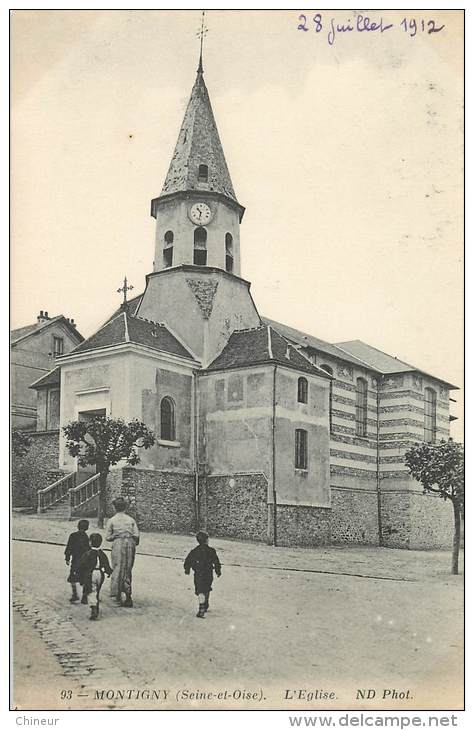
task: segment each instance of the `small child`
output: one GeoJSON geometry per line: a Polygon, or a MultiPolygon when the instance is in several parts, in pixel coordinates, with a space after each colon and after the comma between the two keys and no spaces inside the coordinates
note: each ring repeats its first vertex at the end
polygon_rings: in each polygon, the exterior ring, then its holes
{"type": "Polygon", "coordinates": [[[105,574],[110,577],[112,570],[108,559],[103,550],[99,549],[102,542],[102,535],[93,532],[90,536],[90,548],[82,557],[79,562],[78,572],[87,602],[91,609],[90,620],[96,620],[99,615],[99,598],[100,590],[104,581],[105,574]]]}
{"type": "MultiPolygon", "coordinates": [[[[65,550],[65,560],[67,565],[70,566],[70,572],[67,580],[71,585],[72,591],[72,595],[70,599],[71,604],[77,602],[79,598],[77,590],[77,584],[79,580],[77,572],[79,561],[82,556],[90,547],[87,532],[89,528],[89,521],[84,519],[80,519],[77,525],[77,531],[70,534],[65,550]]],[[[83,594],[81,603],[87,603],[87,597],[83,594]]]]}
{"type": "Polygon", "coordinates": [[[209,608],[209,594],[212,589],[213,575],[213,570],[215,570],[217,576],[221,577],[221,565],[215,549],[208,545],[208,537],[207,533],[203,531],[199,531],[196,536],[199,545],[190,552],[184,562],[184,570],[186,575],[189,575],[191,568],[194,572],[194,577],[195,593],[198,597],[199,605],[199,609],[196,615],[199,618],[205,618],[205,614],[209,608]]]}

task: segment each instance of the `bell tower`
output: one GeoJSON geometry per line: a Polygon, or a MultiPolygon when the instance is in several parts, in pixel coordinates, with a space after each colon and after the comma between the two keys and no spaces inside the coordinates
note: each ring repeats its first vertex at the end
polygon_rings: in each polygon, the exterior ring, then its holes
{"type": "Polygon", "coordinates": [[[146,289],[136,312],[137,316],[166,324],[189,348],[206,368],[224,347],[233,331],[260,326],[261,321],[250,293],[250,283],[240,278],[240,224],[245,210],[236,198],[203,76],[202,40],[205,29],[201,26],[201,51],[196,78],[186,110],[169,168],[160,196],[151,201],[151,214],[156,220],[154,271],[148,275],[146,289]]]}
{"type": "Polygon", "coordinates": [[[239,229],[244,210],[237,200],[223,151],[204,78],[201,52],[196,80],[192,90],[173,155],[160,196],[151,201],[151,214],[156,220],[154,272],[185,264],[220,268],[240,277],[240,244],[239,229]]]}

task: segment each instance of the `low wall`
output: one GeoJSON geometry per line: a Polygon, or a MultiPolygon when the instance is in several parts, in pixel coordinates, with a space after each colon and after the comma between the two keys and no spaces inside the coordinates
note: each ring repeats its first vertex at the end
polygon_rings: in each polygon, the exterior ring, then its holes
{"type": "Polygon", "coordinates": [[[331,491],[331,544],[356,544],[375,545],[379,543],[377,493],[368,491],[333,487],[331,491]]]}
{"type": "Polygon", "coordinates": [[[325,508],[297,505],[277,505],[277,546],[284,546],[313,547],[330,544],[330,522],[331,508],[325,508]]]}
{"type": "Polygon", "coordinates": [[[234,537],[239,539],[266,542],[267,538],[268,509],[267,504],[268,484],[265,475],[261,473],[199,477],[199,504],[200,526],[213,535],[223,537],[234,537]]]}
{"type": "Polygon", "coordinates": [[[12,473],[12,506],[29,508],[33,510],[37,509],[37,492],[52,483],[65,473],[59,470],[59,431],[30,432],[26,435],[30,438],[30,446],[27,452],[22,456],[12,455],[11,459],[12,473]]]}
{"type": "Polygon", "coordinates": [[[130,500],[130,510],[126,510],[135,518],[140,529],[182,533],[188,533],[196,530],[194,490],[194,474],[130,468],[112,470],[107,479],[107,515],[113,514],[112,500],[117,496],[122,495],[130,500]]]}
{"type": "Polygon", "coordinates": [[[381,507],[383,542],[385,547],[420,549],[446,549],[452,546],[454,523],[453,510],[450,501],[446,502],[438,497],[432,495],[412,492],[397,492],[382,492],[381,507]]]}

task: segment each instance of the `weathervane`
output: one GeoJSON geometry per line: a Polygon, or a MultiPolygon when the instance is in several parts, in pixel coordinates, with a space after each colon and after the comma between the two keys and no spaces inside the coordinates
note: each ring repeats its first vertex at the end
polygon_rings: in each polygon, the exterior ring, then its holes
{"type": "Polygon", "coordinates": [[[205,36],[208,32],[208,28],[205,26],[204,22],[205,14],[205,10],[202,11],[201,26],[199,30],[196,34],[196,36],[200,37],[200,53],[199,64],[197,72],[202,74],[203,72],[202,58],[203,44],[203,40],[205,36]]]}
{"type": "Polygon", "coordinates": [[[124,278],[123,287],[117,289],[117,293],[123,293],[123,304],[124,306],[127,302],[127,292],[133,290],[133,285],[128,285],[127,281],[127,277],[125,276],[124,278]]]}

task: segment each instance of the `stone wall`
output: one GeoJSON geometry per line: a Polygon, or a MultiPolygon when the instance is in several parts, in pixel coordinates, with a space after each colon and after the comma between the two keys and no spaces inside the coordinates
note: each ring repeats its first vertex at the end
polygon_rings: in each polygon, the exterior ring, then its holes
{"type": "Polygon", "coordinates": [[[330,519],[331,509],[308,506],[277,505],[277,546],[288,546],[311,547],[330,544],[330,519]]]}
{"type": "Polygon", "coordinates": [[[112,499],[121,494],[130,500],[131,506],[128,512],[135,518],[140,529],[154,531],[162,531],[178,533],[188,533],[196,531],[194,488],[194,474],[137,469],[130,467],[112,471],[109,475],[107,487],[108,493],[107,506],[107,514],[113,514],[112,499]]]}
{"type": "Polygon", "coordinates": [[[267,502],[268,484],[265,475],[259,473],[219,476],[210,476],[200,477],[199,496],[200,527],[206,529],[212,535],[223,537],[234,537],[245,540],[252,540],[262,542],[267,542],[267,531],[268,513],[267,502]]]}
{"type": "Polygon", "coordinates": [[[393,491],[382,493],[381,509],[383,540],[383,544],[387,547],[417,549],[429,549],[450,548],[452,544],[454,524],[453,510],[450,502],[446,502],[435,496],[411,492],[398,492],[393,491]]]}
{"type": "Polygon", "coordinates": [[[363,490],[343,489],[332,488],[331,533],[331,543],[336,544],[356,544],[379,545],[377,497],[377,493],[363,490]]]}
{"type": "Polygon", "coordinates": [[[65,473],[59,470],[59,431],[47,431],[45,432],[29,432],[30,446],[26,454],[20,457],[12,453],[12,506],[29,508],[33,510],[37,509],[37,492],[52,483],[65,473]]]}

